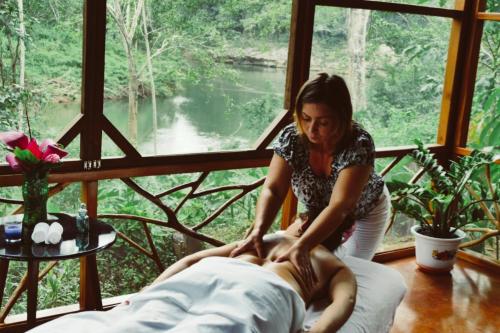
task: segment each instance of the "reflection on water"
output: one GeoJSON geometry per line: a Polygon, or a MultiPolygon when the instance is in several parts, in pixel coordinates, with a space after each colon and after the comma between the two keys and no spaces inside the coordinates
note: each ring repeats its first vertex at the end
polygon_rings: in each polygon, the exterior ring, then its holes
{"type": "MultiPolygon", "coordinates": [[[[157,115],[158,119],[157,144],[159,154],[174,154],[250,148],[268,124],[263,122],[260,129],[248,124],[248,115],[242,113],[242,106],[256,99],[261,99],[271,96],[277,96],[278,103],[272,107],[275,115],[282,110],[285,74],[283,69],[236,68],[239,75],[236,83],[222,78],[194,85],[186,85],[182,93],[173,98],[157,98],[157,115]]],[[[138,150],[144,155],[154,154],[151,99],[141,99],[138,106],[138,150]]],[[[80,105],[57,104],[49,107],[43,115],[44,121],[51,137],[57,136],[80,111],[80,105]]],[[[104,113],[126,138],[128,135],[128,99],[104,101],[104,113]]],[[[103,156],[113,156],[119,154],[113,143],[103,135],[103,156]]]]}
{"type": "MultiPolygon", "coordinates": [[[[172,154],[183,153],[198,151],[201,149],[206,149],[209,147],[216,150],[220,148],[220,141],[218,136],[209,136],[198,133],[198,129],[187,119],[185,115],[176,113],[172,122],[169,127],[160,128],[157,133],[158,145],[158,151],[163,152],[167,151],[172,154]]],[[[152,138],[149,137],[141,146],[141,152],[145,154],[153,154],[153,143],[152,138]]]]}

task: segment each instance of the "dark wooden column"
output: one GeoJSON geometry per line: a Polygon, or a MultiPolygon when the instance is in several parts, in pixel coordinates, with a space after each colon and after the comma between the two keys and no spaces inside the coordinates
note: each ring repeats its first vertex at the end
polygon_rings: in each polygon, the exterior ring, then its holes
{"type": "MultiPolygon", "coordinates": [[[[102,132],[99,120],[102,118],[103,110],[104,75],[105,57],[106,8],[106,1],[98,0],[86,0],[84,7],[83,48],[83,72],[81,112],[83,116],[82,123],[82,131],[80,135],[80,156],[83,170],[90,170],[99,168],[101,161],[101,150],[102,132]]],[[[95,254],[80,259],[80,309],[102,309],[99,282],[95,254]]],[[[86,202],[89,216],[96,218],[97,210],[97,197],[98,181],[82,182],[82,201],[86,202]]]]}
{"type": "Polygon", "coordinates": [[[0,259],[0,308],[1,308],[6,282],[9,265],[9,260],[4,259],[0,259]]]}
{"type": "MultiPolygon", "coordinates": [[[[315,5],[314,1],[294,0],[292,6],[291,24],[288,57],[285,98],[284,107],[289,110],[290,117],[295,107],[295,100],[302,85],[309,77],[310,63],[312,44],[315,9],[315,5]]],[[[291,218],[296,214],[297,208],[297,200],[292,191],[288,191],[287,196],[283,204],[282,210],[282,215],[281,228],[287,228],[291,218]]],[[[282,127],[281,125],[278,130],[282,127]]]]}

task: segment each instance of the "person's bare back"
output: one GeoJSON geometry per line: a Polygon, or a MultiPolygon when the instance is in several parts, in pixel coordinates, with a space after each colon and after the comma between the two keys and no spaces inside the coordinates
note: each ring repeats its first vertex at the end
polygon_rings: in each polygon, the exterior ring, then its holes
{"type": "Polygon", "coordinates": [[[283,233],[281,234],[273,234],[264,236],[264,248],[265,258],[258,257],[255,251],[247,252],[235,258],[249,262],[263,267],[273,272],[279,276],[292,286],[302,298],[307,305],[315,299],[327,295],[329,284],[336,272],[342,267],[344,267],[343,263],[339,260],[327,249],[320,245],[315,247],[310,253],[310,255],[314,271],[318,280],[312,290],[308,291],[304,281],[298,271],[290,261],[278,262],[273,261],[294,244],[297,238],[283,233]]]}
{"type": "MultiPolygon", "coordinates": [[[[324,311],[310,332],[332,332],[338,330],[348,318],[353,310],[356,296],[356,284],[354,276],[348,268],[326,248],[320,245],[312,249],[309,254],[314,272],[317,280],[313,287],[308,291],[304,278],[290,261],[277,262],[272,260],[277,258],[294,244],[298,240],[297,233],[298,224],[294,223],[285,233],[268,235],[263,239],[263,257],[258,257],[255,251],[246,252],[236,257],[236,259],[252,263],[261,266],[278,275],[292,287],[302,298],[307,305],[317,298],[328,298],[331,303],[324,311]]],[[[208,257],[214,256],[227,257],[237,248],[238,242],[223,246],[204,250],[185,257],[169,267],[154,281],[153,285],[160,282],[208,257]]]]}

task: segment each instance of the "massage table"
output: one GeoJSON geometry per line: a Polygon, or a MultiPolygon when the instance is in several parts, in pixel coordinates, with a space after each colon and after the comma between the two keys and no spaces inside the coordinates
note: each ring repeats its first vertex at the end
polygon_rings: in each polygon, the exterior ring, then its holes
{"type": "MultiPolygon", "coordinates": [[[[306,308],[300,296],[283,280],[273,273],[259,266],[231,258],[211,257],[205,259],[159,284],[149,287],[129,298],[129,304],[121,304],[106,312],[88,311],[64,316],[35,328],[29,332],[67,333],[69,327],[72,333],[79,332],[100,332],[113,333],[124,332],[145,333],[149,332],[192,333],[200,332],[205,333],[296,333],[308,330],[319,317],[327,303],[319,301],[306,308]]],[[[396,309],[406,293],[406,286],[400,273],[389,267],[362,259],[343,255],[343,251],[337,250],[336,254],[350,267],[356,277],[358,288],[355,308],[351,316],[338,332],[345,333],[388,333],[392,325],[396,309]]]]}

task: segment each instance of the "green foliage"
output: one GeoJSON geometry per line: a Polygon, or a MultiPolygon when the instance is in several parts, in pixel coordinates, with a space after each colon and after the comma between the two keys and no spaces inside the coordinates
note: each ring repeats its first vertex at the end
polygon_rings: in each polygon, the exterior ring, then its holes
{"type": "MultiPolygon", "coordinates": [[[[500,136],[500,65],[500,36],[498,33],[498,23],[486,21],[484,25],[479,62],[477,72],[477,77],[470,121],[468,143],[472,148],[493,147],[500,150],[498,139],[500,136]]],[[[494,7],[499,8],[498,0],[494,7]]]]}
{"type": "Polygon", "coordinates": [[[280,105],[281,100],[282,99],[275,95],[269,94],[260,98],[256,98],[240,106],[236,106],[239,108],[239,112],[242,116],[243,123],[245,129],[249,129],[253,132],[255,137],[257,137],[262,134],[266,127],[270,125],[275,118],[280,105]]]}
{"type": "Polygon", "coordinates": [[[492,163],[493,159],[492,154],[475,150],[468,156],[461,157],[458,161],[452,161],[449,170],[445,170],[437,161],[433,155],[426,149],[420,141],[416,140],[417,148],[411,154],[412,159],[431,177],[429,182],[414,184],[408,184],[394,179],[387,184],[392,194],[393,208],[420,222],[420,232],[426,235],[441,238],[452,238],[456,229],[462,227],[471,222],[467,212],[480,202],[486,202],[499,201],[496,196],[490,199],[486,197],[486,193],[482,192],[481,200],[469,199],[464,192],[465,186],[472,183],[471,178],[474,172],[481,167],[492,163]]]}

